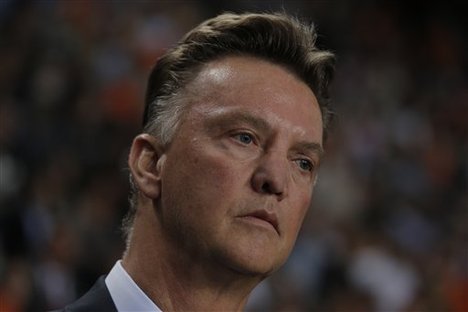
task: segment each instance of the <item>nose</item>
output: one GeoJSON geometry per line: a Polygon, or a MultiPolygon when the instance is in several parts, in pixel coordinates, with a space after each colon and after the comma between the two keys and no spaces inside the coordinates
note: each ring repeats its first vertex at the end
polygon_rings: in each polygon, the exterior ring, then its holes
{"type": "Polygon", "coordinates": [[[253,189],[257,192],[263,194],[276,196],[278,201],[284,199],[287,194],[288,178],[287,171],[287,162],[285,159],[281,159],[280,155],[273,153],[269,153],[268,155],[264,155],[260,160],[260,162],[253,174],[251,181],[253,189]]]}

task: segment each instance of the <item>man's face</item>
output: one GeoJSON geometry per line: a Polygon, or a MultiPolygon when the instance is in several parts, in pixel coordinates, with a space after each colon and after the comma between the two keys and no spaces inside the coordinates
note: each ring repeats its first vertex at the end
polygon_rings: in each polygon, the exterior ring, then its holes
{"type": "Polygon", "coordinates": [[[304,83],[282,67],[256,58],[246,57],[227,57],[207,64],[188,88],[197,94],[189,105],[170,146],[164,153],[166,158],[161,168],[161,194],[159,211],[164,229],[178,250],[185,252],[195,261],[201,261],[224,266],[239,272],[250,274],[267,274],[278,268],[287,258],[293,246],[309,204],[322,148],[322,123],[320,110],[314,94],[304,83]]]}

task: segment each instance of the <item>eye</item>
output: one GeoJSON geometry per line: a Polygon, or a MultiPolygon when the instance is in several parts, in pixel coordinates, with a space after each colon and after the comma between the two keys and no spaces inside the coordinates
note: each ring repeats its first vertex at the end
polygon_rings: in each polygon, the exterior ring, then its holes
{"type": "Polygon", "coordinates": [[[238,134],[237,134],[233,137],[235,138],[242,143],[246,145],[248,145],[253,142],[253,136],[251,134],[247,133],[240,133],[238,134]]]}
{"type": "Polygon", "coordinates": [[[301,169],[302,170],[311,172],[314,168],[314,166],[311,161],[310,161],[306,159],[300,159],[296,160],[296,162],[299,166],[301,169]]]}

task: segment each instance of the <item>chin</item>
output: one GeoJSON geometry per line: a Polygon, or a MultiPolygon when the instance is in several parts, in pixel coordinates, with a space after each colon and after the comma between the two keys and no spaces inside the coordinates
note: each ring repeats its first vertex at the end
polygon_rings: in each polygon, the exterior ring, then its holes
{"type": "Polygon", "coordinates": [[[222,253],[218,259],[228,268],[236,273],[248,276],[255,277],[259,277],[262,279],[270,275],[278,269],[285,261],[280,260],[276,257],[271,256],[271,253],[262,253],[257,251],[255,252],[246,252],[238,253],[226,252],[222,253]]]}

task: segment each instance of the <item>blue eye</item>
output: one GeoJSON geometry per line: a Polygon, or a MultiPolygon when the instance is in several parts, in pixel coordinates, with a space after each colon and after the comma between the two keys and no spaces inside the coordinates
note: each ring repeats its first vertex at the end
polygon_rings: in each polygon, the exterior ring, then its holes
{"type": "Polygon", "coordinates": [[[300,159],[296,161],[300,168],[305,171],[312,171],[314,166],[313,165],[309,160],[304,159],[300,159]]]}
{"type": "Polygon", "coordinates": [[[239,133],[241,134],[237,134],[236,137],[240,142],[247,145],[253,142],[253,136],[247,133],[239,133]]]}

